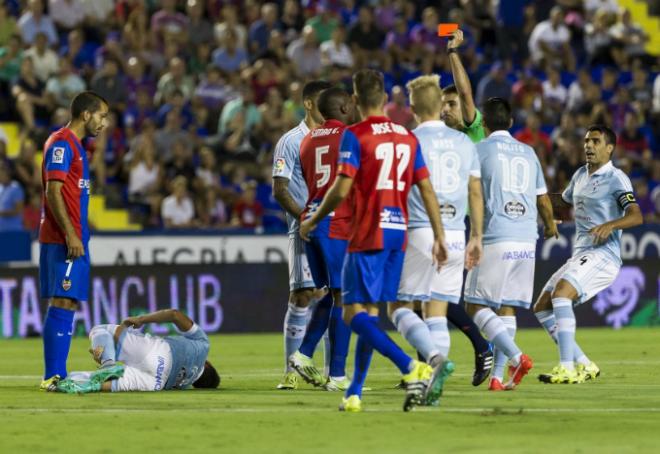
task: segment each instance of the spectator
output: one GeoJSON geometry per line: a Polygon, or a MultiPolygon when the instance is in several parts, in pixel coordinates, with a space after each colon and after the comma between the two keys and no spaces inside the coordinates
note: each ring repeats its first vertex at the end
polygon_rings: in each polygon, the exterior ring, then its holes
{"type": "Polygon", "coordinates": [[[141,129],[144,121],[147,119],[156,119],[156,110],[154,109],[152,97],[146,88],[143,87],[138,90],[135,101],[130,103],[123,114],[123,120],[122,124],[127,131],[127,136],[132,137],[135,133],[135,131],[141,129]]]}
{"type": "Polygon", "coordinates": [[[352,53],[350,48],[346,43],[345,30],[343,26],[339,25],[332,31],[331,40],[323,42],[320,47],[322,62],[324,67],[336,65],[347,68],[351,68],[354,62],[352,53]]]}
{"type": "Polygon", "coordinates": [[[67,44],[62,49],[60,54],[61,58],[65,58],[70,60],[75,68],[82,74],[87,75],[91,75],[95,64],[94,57],[98,45],[86,41],[84,33],[82,29],[77,29],[70,31],[67,37],[67,44]]]}
{"type": "MultiPolygon", "coordinates": [[[[288,98],[284,103],[284,108],[291,117],[294,124],[300,123],[305,116],[305,111],[302,98],[302,85],[299,81],[294,81],[289,84],[288,98]]],[[[659,102],[659,113],[660,111],[660,100],[659,102]]],[[[658,85],[660,88],[660,83],[658,85]]]]}
{"type": "Polygon", "coordinates": [[[179,43],[184,42],[188,28],[189,18],[185,15],[176,11],[176,0],[161,0],[161,4],[162,8],[155,13],[151,18],[150,25],[150,29],[155,43],[162,46],[169,38],[179,43]]]}
{"type": "Polygon", "coordinates": [[[507,59],[514,57],[519,61],[528,54],[525,44],[525,25],[526,21],[525,14],[527,8],[534,3],[529,0],[499,0],[496,17],[497,25],[497,39],[500,58],[507,59]]]}
{"type": "Polygon", "coordinates": [[[259,106],[259,110],[261,117],[261,125],[260,129],[263,140],[273,147],[286,131],[293,127],[293,121],[290,115],[284,108],[284,102],[281,93],[277,87],[270,88],[265,102],[259,106]]]}
{"type": "Polygon", "coordinates": [[[511,100],[512,88],[511,84],[506,78],[506,71],[502,62],[496,61],[492,65],[489,73],[481,79],[477,86],[476,97],[477,105],[481,105],[488,99],[492,97],[499,97],[507,100],[511,100]]]}
{"type": "Polygon", "coordinates": [[[10,37],[8,44],[4,47],[0,49],[0,83],[5,85],[5,86],[13,82],[20,72],[21,62],[23,58],[23,53],[21,49],[21,38],[17,35],[10,37]]]}
{"type": "Polygon", "coordinates": [[[618,134],[617,149],[617,157],[631,160],[633,164],[640,165],[644,162],[650,162],[653,156],[649,146],[648,139],[639,126],[638,115],[631,111],[625,112],[624,129],[618,134]]]}
{"type": "Polygon", "coordinates": [[[583,0],[583,7],[588,21],[592,20],[594,15],[601,11],[608,14],[616,14],[619,10],[619,5],[617,0],[583,0]]]}
{"type": "Polygon", "coordinates": [[[213,25],[205,18],[205,7],[202,0],[187,0],[186,5],[186,11],[188,19],[188,28],[187,30],[188,44],[192,52],[198,45],[209,43],[213,40],[214,36],[213,25]]]}
{"type": "Polygon", "coordinates": [[[21,144],[19,155],[14,163],[14,174],[16,179],[27,193],[40,192],[42,184],[41,177],[41,168],[36,161],[36,155],[37,151],[35,143],[29,139],[24,139],[21,144]]]}
{"type": "Polygon", "coordinates": [[[555,68],[549,67],[547,71],[547,80],[543,82],[542,86],[543,96],[542,100],[543,106],[543,110],[546,119],[545,124],[557,124],[566,103],[568,92],[566,88],[561,83],[561,76],[559,71],[555,68]]]}
{"type": "Polygon", "coordinates": [[[224,43],[224,36],[229,30],[233,31],[236,37],[237,46],[243,49],[246,49],[247,34],[245,26],[239,23],[237,9],[236,5],[229,3],[222,8],[222,15],[223,21],[218,23],[214,27],[214,35],[216,43],[224,43]]]}
{"type": "Polygon", "coordinates": [[[0,2],[0,48],[1,48],[7,45],[9,41],[11,36],[17,33],[18,31],[17,25],[14,17],[9,14],[7,7],[4,2],[0,2]]]}
{"type": "Polygon", "coordinates": [[[119,63],[113,59],[106,59],[102,67],[91,80],[91,89],[108,101],[111,107],[120,110],[124,110],[126,106],[127,92],[123,79],[120,73],[119,63]]]}
{"type": "Polygon", "coordinates": [[[660,116],[660,72],[655,78],[653,86],[652,107],[652,111],[655,115],[660,116]]]}
{"type": "Polygon", "coordinates": [[[516,139],[532,147],[536,152],[540,159],[545,158],[552,150],[552,143],[548,134],[540,129],[540,120],[537,114],[532,113],[527,116],[525,128],[517,132],[514,136],[516,139]]]}
{"type": "Polygon", "coordinates": [[[599,8],[596,12],[591,22],[587,23],[585,27],[585,33],[584,44],[589,57],[589,64],[593,66],[608,65],[613,65],[624,66],[626,63],[626,56],[624,55],[620,46],[613,46],[614,40],[610,32],[609,17],[605,10],[599,8]]]}
{"type": "Polygon", "coordinates": [[[516,119],[523,121],[529,111],[539,106],[540,102],[543,98],[544,88],[530,68],[525,68],[519,80],[514,83],[512,87],[513,106],[517,108],[519,113],[516,119]]]}
{"type": "Polygon", "coordinates": [[[612,99],[616,91],[618,83],[618,78],[619,74],[614,67],[604,67],[602,73],[601,82],[600,86],[601,90],[601,96],[603,101],[608,102],[612,99]]]}
{"type": "Polygon", "coordinates": [[[18,22],[18,28],[20,29],[23,42],[31,45],[35,40],[37,33],[41,32],[45,33],[51,46],[56,45],[58,40],[56,30],[52,19],[47,15],[43,14],[43,5],[41,0],[28,0],[27,5],[27,10],[20,18],[18,22]]]}
{"type": "Polygon", "coordinates": [[[154,97],[156,90],[156,85],[154,81],[145,70],[145,62],[141,59],[135,56],[133,56],[128,59],[126,66],[126,74],[124,81],[127,90],[128,104],[135,103],[137,92],[142,89],[149,94],[149,96],[154,97]]]}
{"type": "Polygon", "coordinates": [[[155,139],[156,151],[163,161],[168,161],[172,155],[172,144],[179,143],[189,144],[191,139],[189,135],[182,127],[182,118],[179,112],[173,110],[166,114],[164,126],[155,133],[155,139]]]}
{"type": "Polygon", "coordinates": [[[252,181],[242,184],[242,195],[234,206],[232,213],[231,225],[243,228],[258,228],[263,226],[263,207],[260,202],[256,198],[256,183],[252,181]]]}
{"type": "Polygon", "coordinates": [[[220,70],[215,66],[209,65],[204,76],[201,79],[194,92],[194,98],[200,101],[211,113],[213,117],[220,114],[222,108],[227,101],[236,97],[236,93],[233,88],[223,79],[220,70]]]}
{"type": "Polygon", "coordinates": [[[633,66],[632,77],[632,81],[627,87],[630,93],[632,100],[640,105],[643,111],[647,111],[650,109],[653,97],[652,89],[648,81],[648,71],[640,64],[636,64],[633,66]]]}
{"type": "Polygon", "coordinates": [[[249,44],[249,48],[251,55],[257,55],[266,50],[271,31],[275,29],[280,29],[280,25],[278,21],[278,6],[274,3],[265,3],[261,8],[261,14],[260,19],[254,22],[250,27],[248,38],[249,44]]]}
{"type": "Polygon", "coordinates": [[[0,164],[0,231],[18,231],[23,230],[23,223],[22,221],[25,195],[23,189],[17,181],[13,180],[10,168],[3,164],[0,164]]]}
{"type": "Polygon", "coordinates": [[[274,199],[272,188],[272,167],[270,164],[262,166],[261,171],[261,180],[257,187],[257,194],[256,198],[261,204],[264,209],[263,222],[263,226],[266,230],[275,231],[286,231],[287,226],[285,214],[278,202],[274,199]]]}
{"type": "Polygon", "coordinates": [[[195,178],[196,176],[195,169],[192,163],[192,153],[186,142],[178,140],[171,144],[171,152],[170,156],[163,159],[165,161],[164,174],[166,181],[171,182],[178,176],[183,176],[188,182],[191,188],[195,188],[195,178]]]}
{"type": "Polygon", "coordinates": [[[228,30],[224,35],[223,46],[213,51],[212,58],[213,64],[224,72],[229,73],[237,72],[245,68],[248,63],[248,58],[247,54],[243,48],[238,47],[237,36],[233,30],[228,30]]]}
{"type": "Polygon", "coordinates": [[[85,90],[86,86],[82,78],[73,72],[71,62],[63,57],[59,63],[59,69],[57,75],[51,77],[47,82],[45,90],[47,95],[50,99],[51,105],[68,108],[74,96],[85,90]]]}
{"type": "Polygon", "coordinates": [[[84,0],[81,5],[85,14],[86,25],[93,29],[103,28],[107,27],[107,23],[110,18],[110,13],[114,10],[115,4],[106,0],[84,0]]]}
{"type": "Polygon", "coordinates": [[[399,5],[395,6],[393,0],[381,0],[377,5],[375,11],[375,15],[376,21],[379,25],[382,30],[387,30],[391,29],[394,25],[395,19],[397,17],[399,5]]]}
{"type": "Polygon", "coordinates": [[[358,20],[349,28],[347,42],[351,49],[355,60],[356,70],[365,67],[370,61],[377,61],[381,62],[381,67],[386,70],[389,66],[384,64],[387,59],[382,49],[385,37],[383,32],[375,25],[372,10],[366,6],[362,6],[359,11],[358,20]]]}
{"type": "Polygon", "coordinates": [[[556,6],[551,9],[550,19],[537,24],[532,33],[529,39],[529,48],[530,54],[535,64],[540,67],[547,64],[558,65],[571,71],[575,68],[574,56],[569,44],[571,36],[569,29],[563,24],[564,15],[560,7],[556,6]]]}
{"type": "Polygon", "coordinates": [[[310,26],[314,31],[315,33],[316,42],[322,43],[330,40],[334,30],[340,25],[331,10],[323,3],[318,3],[316,7],[316,14],[306,21],[306,25],[310,26]]]}
{"type": "Polygon", "coordinates": [[[385,39],[385,47],[390,54],[394,62],[401,65],[404,64],[411,65],[414,61],[414,57],[410,51],[412,41],[408,32],[408,26],[403,17],[397,16],[393,29],[388,32],[385,39]]]}
{"type": "Polygon", "coordinates": [[[196,223],[194,219],[195,212],[192,200],[187,193],[188,180],[183,176],[179,175],[172,182],[172,189],[171,194],[162,201],[161,211],[164,227],[170,229],[178,229],[195,227],[196,223]]]}
{"type": "Polygon", "coordinates": [[[33,237],[37,237],[41,222],[41,214],[42,210],[41,201],[42,201],[40,191],[36,191],[28,194],[28,202],[23,211],[23,228],[29,232],[31,232],[33,237]]]}
{"type": "Polygon", "coordinates": [[[16,103],[16,109],[19,114],[27,132],[34,131],[37,121],[44,123],[48,120],[53,105],[51,100],[46,91],[46,85],[37,79],[34,73],[33,65],[30,58],[26,58],[21,62],[19,78],[12,88],[12,94],[16,103]]]}
{"type": "Polygon", "coordinates": [[[116,111],[110,110],[107,117],[107,126],[103,132],[99,135],[95,141],[95,149],[94,156],[101,156],[102,162],[96,165],[104,167],[101,173],[99,176],[99,182],[116,182],[121,175],[122,171],[122,165],[127,149],[128,144],[123,129],[119,127],[117,115],[116,111]]]}
{"type": "Polygon", "coordinates": [[[48,37],[43,33],[38,33],[36,36],[34,45],[24,52],[23,56],[31,58],[34,66],[34,70],[35,74],[40,81],[45,83],[58,69],[58,55],[48,47],[48,37]]]}
{"type": "Polygon", "coordinates": [[[166,101],[158,110],[156,116],[157,123],[159,126],[165,124],[167,115],[171,112],[175,112],[179,117],[182,130],[188,129],[193,121],[193,115],[189,104],[184,97],[182,92],[176,89],[166,100],[166,101]]]}
{"type": "Polygon", "coordinates": [[[322,67],[321,56],[321,52],[317,43],[314,29],[307,24],[303,29],[301,37],[291,42],[287,49],[287,55],[293,63],[297,76],[303,79],[317,77],[322,67]]]}
{"type": "Polygon", "coordinates": [[[301,10],[300,4],[298,0],[285,0],[283,9],[283,13],[280,20],[283,37],[285,43],[288,44],[298,37],[303,28],[305,23],[301,10]]]}
{"type": "Polygon", "coordinates": [[[410,130],[414,127],[415,120],[410,108],[407,104],[406,96],[404,90],[399,86],[394,86],[391,93],[391,101],[386,104],[384,108],[385,113],[393,122],[404,126],[410,130]]]}
{"type": "Polygon", "coordinates": [[[261,116],[259,111],[254,102],[254,90],[247,84],[242,84],[240,88],[239,96],[226,104],[223,109],[219,120],[218,129],[218,135],[225,136],[229,128],[229,125],[240,113],[242,126],[247,134],[250,134],[253,130],[261,121],[261,116]]]}
{"type": "Polygon", "coordinates": [[[444,39],[438,36],[439,15],[435,7],[426,7],[422,13],[422,23],[413,27],[410,32],[410,36],[415,54],[419,59],[429,55],[437,55],[446,45],[444,39]]]}
{"type": "Polygon", "coordinates": [[[630,10],[626,8],[622,8],[619,13],[617,23],[609,29],[609,32],[618,45],[623,47],[623,52],[631,61],[639,57],[646,63],[652,63],[652,59],[647,55],[645,47],[649,39],[643,28],[632,22],[630,10]]]}
{"type": "Polygon", "coordinates": [[[579,70],[576,80],[571,83],[568,90],[567,99],[567,106],[568,110],[573,110],[579,106],[584,100],[585,92],[589,86],[593,84],[590,72],[584,68],[579,70]]]}
{"type": "Polygon", "coordinates": [[[186,101],[190,100],[194,91],[194,83],[191,77],[186,75],[186,66],[184,61],[180,58],[176,57],[169,62],[169,70],[158,80],[157,91],[155,97],[156,104],[160,104],[170,97],[173,92],[177,90],[181,91],[186,101]]]}
{"type": "Polygon", "coordinates": [[[215,187],[207,187],[204,192],[204,197],[200,204],[201,209],[199,210],[200,216],[200,222],[203,227],[218,229],[227,227],[229,224],[228,207],[226,202],[222,196],[222,191],[215,187]]]}
{"type": "Polygon", "coordinates": [[[82,24],[85,18],[85,11],[83,5],[84,2],[80,0],[49,0],[49,9],[50,15],[55,24],[61,30],[67,31],[76,28],[82,24]]]}
{"type": "Polygon", "coordinates": [[[200,164],[195,171],[196,176],[201,188],[219,188],[220,184],[220,176],[217,167],[216,157],[212,149],[204,145],[199,151],[200,164]]]}
{"type": "Polygon", "coordinates": [[[156,152],[154,144],[149,140],[141,140],[138,144],[138,148],[134,152],[128,166],[128,197],[129,203],[138,207],[146,207],[150,225],[156,225],[162,199],[161,192],[163,172],[161,164],[156,160],[156,152]]]}

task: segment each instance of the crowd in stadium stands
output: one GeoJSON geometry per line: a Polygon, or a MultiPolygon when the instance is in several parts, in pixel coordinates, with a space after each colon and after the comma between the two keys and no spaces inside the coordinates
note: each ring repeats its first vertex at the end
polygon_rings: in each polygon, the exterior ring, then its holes
{"type": "Polygon", "coordinates": [[[432,72],[441,74],[443,86],[452,82],[445,41],[436,34],[438,22],[459,22],[467,38],[460,55],[470,75],[477,104],[495,95],[510,99],[515,109],[514,136],[536,148],[552,191],[561,191],[583,160],[582,139],[586,126],[597,121],[613,126],[619,137],[614,163],[630,175],[647,221],[660,221],[660,59],[645,52],[648,36],[614,0],[447,0],[439,2],[404,0],[286,0],[274,3],[246,0],[5,0],[0,3],[0,120],[20,123],[20,151],[17,157],[7,158],[8,137],[0,128],[0,229],[38,229],[40,205],[40,169],[35,158],[49,132],[66,124],[71,96],[84,89],[92,89],[110,101],[112,113],[108,130],[88,146],[93,152],[93,192],[105,194],[108,205],[129,208],[133,219],[146,227],[183,228],[253,228],[270,231],[285,230],[284,214],[270,194],[273,147],[280,136],[303,119],[301,92],[304,82],[319,77],[350,88],[350,75],[358,68],[369,66],[383,70],[391,100],[385,108],[392,119],[411,128],[415,126],[403,87],[409,79],[432,72]]]}

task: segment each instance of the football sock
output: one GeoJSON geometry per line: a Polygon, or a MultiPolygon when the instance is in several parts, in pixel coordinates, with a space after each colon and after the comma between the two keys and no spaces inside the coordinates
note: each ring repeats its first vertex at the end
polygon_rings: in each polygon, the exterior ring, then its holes
{"type": "Polygon", "coordinates": [[[346,391],[345,396],[358,395],[361,399],[363,386],[365,383],[373,352],[373,348],[366,340],[363,336],[358,336],[356,345],[355,354],[354,374],[350,385],[346,391]]]}
{"type": "Polygon", "coordinates": [[[285,372],[292,372],[293,370],[288,364],[288,358],[299,349],[305,334],[306,328],[308,308],[306,307],[299,307],[291,303],[289,303],[284,322],[285,348],[285,372]]]}
{"type": "Polygon", "coordinates": [[[445,317],[430,317],[425,320],[425,322],[428,327],[435,346],[443,357],[447,359],[450,349],[450,337],[448,329],[447,318],[445,317]]]}
{"type": "MultiPolygon", "coordinates": [[[[557,326],[555,317],[553,312],[549,310],[544,310],[535,313],[536,318],[556,344],[558,342],[557,337],[557,326]]],[[[574,361],[584,365],[588,365],[592,362],[584,353],[577,343],[575,341],[573,348],[574,361]]]]}
{"type": "Polygon", "coordinates": [[[522,353],[509,334],[503,321],[489,308],[485,308],[480,310],[475,314],[474,319],[475,323],[485,335],[494,345],[498,349],[508,357],[512,365],[517,366],[519,362],[522,353]]]}
{"type": "Polygon", "coordinates": [[[440,354],[434,343],[428,326],[410,309],[402,307],[395,310],[392,314],[392,321],[399,332],[417,351],[421,353],[427,363],[433,357],[440,354]]]}
{"type": "Polygon", "coordinates": [[[489,345],[488,343],[481,334],[479,329],[475,323],[466,312],[462,304],[457,304],[449,303],[447,307],[447,319],[455,326],[460,329],[463,333],[471,342],[476,353],[483,353],[489,351],[489,345]]]}
{"type": "Polygon", "coordinates": [[[94,327],[89,334],[89,338],[91,342],[92,351],[96,352],[99,347],[102,349],[99,359],[102,367],[103,366],[114,364],[116,359],[116,352],[115,348],[114,337],[112,333],[106,329],[106,325],[100,325],[94,327]]]}
{"type": "MultiPolygon", "coordinates": [[[[413,312],[422,320],[424,320],[423,311],[420,309],[414,309],[413,312]]],[[[415,353],[417,353],[417,357],[419,361],[424,362],[426,361],[426,358],[422,355],[420,351],[419,350],[415,353]]]]}
{"type": "Polygon", "coordinates": [[[402,374],[408,374],[412,370],[413,360],[383,331],[379,327],[366,312],[361,312],[354,316],[351,322],[351,329],[360,336],[364,336],[365,340],[377,351],[389,359],[398,367],[402,374]]]}
{"type": "Polygon", "coordinates": [[[331,344],[332,358],[330,364],[329,376],[334,377],[341,377],[346,375],[345,368],[350,342],[351,328],[343,321],[343,312],[342,307],[333,307],[330,320],[329,333],[331,344]]]}
{"type": "MultiPolygon", "coordinates": [[[[500,349],[496,348],[494,352],[494,365],[493,369],[492,376],[502,381],[506,364],[507,358],[506,356],[500,349]]],[[[515,316],[500,316],[500,318],[504,324],[510,337],[515,341],[515,336],[517,327],[516,318],[515,316]]]]}
{"type": "Polygon", "coordinates": [[[326,378],[329,373],[330,366],[332,358],[332,347],[328,329],[323,335],[324,355],[324,368],[323,373],[326,378]]]}
{"type": "Polygon", "coordinates": [[[557,342],[559,346],[560,360],[561,365],[570,371],[574,370],[574,349],[575,341],[576,321],[572,306],[572,301],[567,298],[552,298],[553,311],[557,325],[557,342]]]}
{"type": "Polygon", "coordinates": [[[59,375],[63,380],[67,375],[66,364],[70,347],[73,327],[73,323],[75,312],[70,310],[52,306],[50,306],[46,314],[43,331],[43,351],[45,368],[44,379],[48,379],[55,375],[59,375]]]}
{"type": "Polygon", "coordinates": [[[311,317],[302,341],[299,351],[303,354],[309,357],[313,357],[316,347],[326,331],[328,327],[333,303],[332,300],[332,296],[328,292],[315,306],[312,312],[311,317]]]}

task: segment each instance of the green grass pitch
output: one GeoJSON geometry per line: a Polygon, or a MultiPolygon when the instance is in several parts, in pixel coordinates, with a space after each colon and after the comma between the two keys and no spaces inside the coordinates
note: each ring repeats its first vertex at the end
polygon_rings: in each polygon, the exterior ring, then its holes
{"type": "MultiPolygon", "coordinates": [[[[541,330],[520,330],[517,343],[536,361],[533,371],[514,392],[489,393],[484,385],[474,389],[470,384],[473,361],[470,345],[460,333],[452,331],[452,356],[458,368],[447,384],[441,408],[424,408],[405,414],[401,411],[403,392],[392,389],[399,377],[394,367],[375,353],[368,384],[373,390],[364,394],[362,414],[344,414],[336,411],[341,395],[311,388],[303,383],[298,391],[284,392],[273,389],[281,376],[282,335],[213,335],[210,358],[223,376],[220,390],[71,396],[38,392],[41,369],[41,339],[0,341],[0,453],[129,452],[326,453],[434,453],[471,452],[634,453],[657,452],[660,439],[660,329],[640,328],[615,331],[608,329],[579,329],[578,338],[583,348],[600,366],[603,374],[596,382],[577,385],[542,385],[536,379],[537,374],[549,370],[557,360],[556,348],[541,330]]],[[[73,341],[68,369],[83,370],[93,368],[84,337],[73,341]]]]}

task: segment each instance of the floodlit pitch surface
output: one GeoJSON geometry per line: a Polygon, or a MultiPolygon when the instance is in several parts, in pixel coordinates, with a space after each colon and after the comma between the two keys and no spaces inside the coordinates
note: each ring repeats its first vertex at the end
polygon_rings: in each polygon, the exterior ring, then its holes
{"type": "MultiPolygon", "coordinates": [[[[195,391],[71,396],[38,392],[37,388],[41,371],[41,339],[0,341],[0,452],[50,452],[173,452],[362,453],[483,452],[622,453],[657,452],[660,436],[660,328],[637,328],[615,331],[608,329],[579,329],[578,338],[586,352],[600,365],[603,374],[596,382],[577,385],[542,385],[535,376],[552,368],[558,357],[554,346],[542,330],[519,331],[518,342],[535,361],[535,367],[516,392],[489,393],[483,385],[474,389],[469,382],[474,362],[468,341],[458,332],[452,331],[452,356],[458,368],[448,384],[440,408],[423,408],[405,415],[401,410],[404,392],[393,389],[400,376],[388,362],[375,354],[368,383],[374,390],[364,393],[363,414],[342,414],[336,410],[342,395],[311,388],[303,383],[298,391],[285,392],[274,389],[281,375],[282,336],[278,335],[225,335],[212,337],[211,359],[222,375],[221,389],[213,392],[195,391]]],[[[69,362],[71,370],[89,369],[93,365],[87,351],[86,338],[76,338],[73,343],[69,362]]]]}

